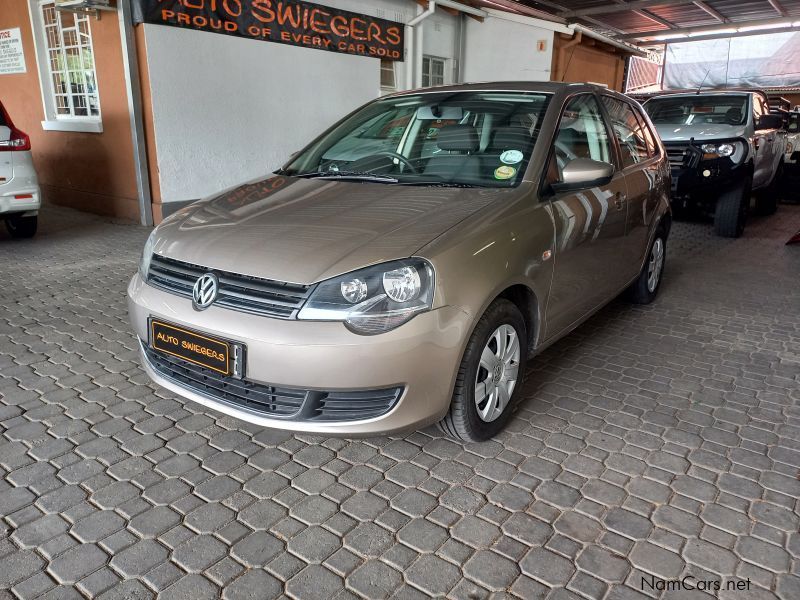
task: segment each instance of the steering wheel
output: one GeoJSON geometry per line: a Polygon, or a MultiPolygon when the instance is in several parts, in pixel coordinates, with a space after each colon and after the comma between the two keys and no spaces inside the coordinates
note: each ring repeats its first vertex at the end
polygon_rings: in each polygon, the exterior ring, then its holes
{"type": "Polygon", "coordinates": [[[358,161],[373,157],[383,157],[383,156],[398,160],[400,162],[413,174],[419,174],[419,172],[415,165],[408,159],[402,155],[398,153],[391,151],[381,151],[374,154],[358,159],[358,161]]]}

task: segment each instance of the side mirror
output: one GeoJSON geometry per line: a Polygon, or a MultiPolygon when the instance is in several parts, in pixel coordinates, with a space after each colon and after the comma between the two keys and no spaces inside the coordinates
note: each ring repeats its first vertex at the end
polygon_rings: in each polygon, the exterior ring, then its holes
{"type": "Polygon", "coordinates": [[[782,129],[784,122],[783,117],[776,115],[767,114],[761,116],[757,121],[756,125],[756,129],[760,130],[771,129],[782,129]]]}
{"type": "Polygon", "coordinates": [[[559,193],[601,186],[610,183],[615,171],[614,165],[608,163],[585,158],[575,158],[563,167],[561,181],[551,184],[553,191],[559,193]]]}

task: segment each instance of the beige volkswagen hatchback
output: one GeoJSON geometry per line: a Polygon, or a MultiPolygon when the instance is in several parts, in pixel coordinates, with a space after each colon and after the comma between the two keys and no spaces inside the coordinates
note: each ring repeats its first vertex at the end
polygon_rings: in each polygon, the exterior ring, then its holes
{"type": "Polygon", "coordinates": [[[670,175],[665,152],[642,108],[625,96],[590,85],[550,83],[496,83],[430,89],[383,97],[353,112],[293,157],[281,170],[180,210],[157,227],[146,244],[139,269],[128,288],[131,322],[140,342],[144,368],[156,383],[198,403],[257,425],[329,435],[362,436],[419,428],[435,422],[449,435],[468,440],[485,440],[499,432],[521,397],[526,359],[558,340],[625,289],[636,303],[650,303],[659,290],[670,223],[669,203],[670,175]]]}

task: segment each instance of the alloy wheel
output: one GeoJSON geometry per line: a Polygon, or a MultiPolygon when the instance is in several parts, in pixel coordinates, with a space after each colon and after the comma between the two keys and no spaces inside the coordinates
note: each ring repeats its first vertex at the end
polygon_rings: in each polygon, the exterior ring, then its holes
{"type": "Polygon", "coordinates": [[[501,416],[509,403],[518,379],[520,364],[521,350],[518,336],[516,330],[510,325],[504,324],[497,328],[489,338],[482,352],[476,377],[474,398],[478,414],[481,420],[485,422],[492,422],[501,416]]]}
{"type": "Polygon", "coordinates": [[[653,245],[649,259],[648,268],[647,286],[649,292],[654,293],[660,280],[663,269],[664,261],[664,244],[662,238],[657,238],[653,245]]]}

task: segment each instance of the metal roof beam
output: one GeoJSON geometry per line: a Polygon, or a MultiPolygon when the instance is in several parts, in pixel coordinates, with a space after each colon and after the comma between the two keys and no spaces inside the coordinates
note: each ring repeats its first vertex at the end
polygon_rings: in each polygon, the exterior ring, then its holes
{"type": "Polygon", "coordinates": [[[779,0],[768,0],[769,4],[783,17],[789,17],[788,13],[785,9],[781,4],[779,0]]]}
{"type": "Polygon", "coordinates": [[[660,6],[673,6],[690,4],[694,3],[694,0],[632,0],[628,2],[617,4],[606,4],[582,9],[565,11],[560,13],[559,16],[569,19],[573,19],[581,17],[624,12],[632,10],[637,10],[660,6]]]}
{"type": "MultiPolygon", "coordinates": [[[[676,25],[662,18],[648,10],[642,9],[637,10],[633,10],[634,13],[644,18],[659,24],[670,29],[675,28],[676,25]]],[[[621,5],[628,10],[628,6],[625,0],[614,0],[615,4],[621,5]]]]}
{"type": "Polygon", "coordinates": [[[766,27],[762,30],[756,32],[759,33],[769,33],[776,30],[768,27],[774,27],[787,26],[791,25],[791,19],[779,18],[723,23],[715,25],[687,27],[665,30],[631,33],[620,36],[620,39],[627,40],[645,40],[664,35],[683,35],[694,34],[700,32],[714,33],[718,30],[729,30],[734,28],[753,27],[766,27]]]}
{"type": "Polygon", "coordinates": [[[707,4],[701,0],[695,0],[694,4],[699,8],[717,20],[721,23],[725,23],[729,21],[728,18],[723,15],[718,11],[707,4]]]}
{"type": "Polygon", "coordinates": [[[647,10],[636,10],[632,11],[639,15],[654,22],[666,27],[671,30],[677,26],[675,24],[670,22],[647,10]]]}

